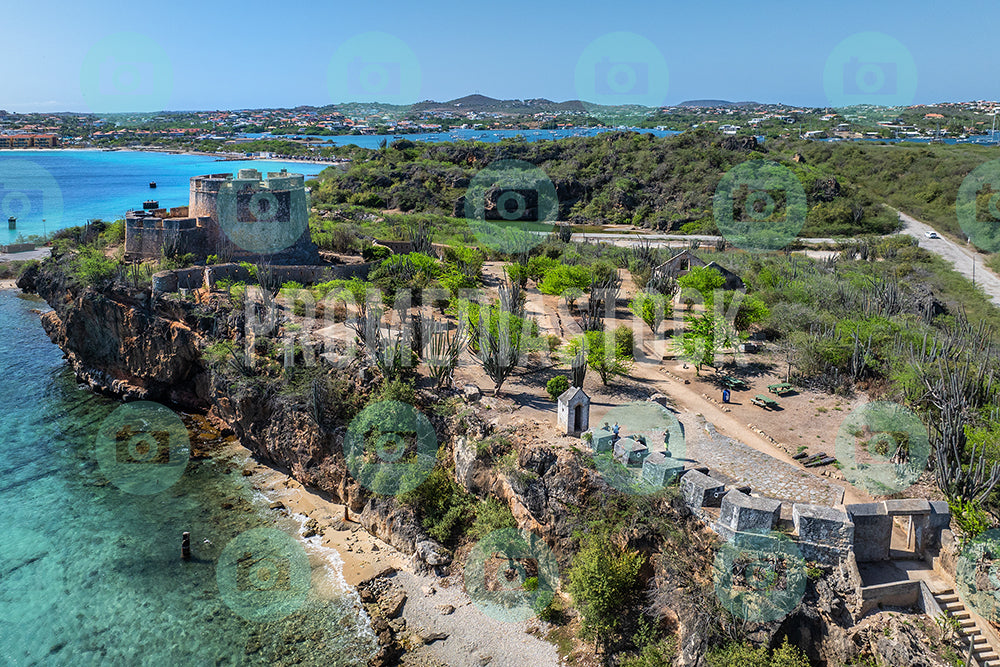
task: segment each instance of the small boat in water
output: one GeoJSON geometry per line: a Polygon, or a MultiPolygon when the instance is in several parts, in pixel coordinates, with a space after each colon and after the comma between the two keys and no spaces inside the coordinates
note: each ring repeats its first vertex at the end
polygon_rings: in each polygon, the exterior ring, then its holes
{"type": "Polygon", "coordinates": [[[154,189],[158,186],[157,185],[155,181],[151,181],[149,184],[149,188],[154,189]]]}

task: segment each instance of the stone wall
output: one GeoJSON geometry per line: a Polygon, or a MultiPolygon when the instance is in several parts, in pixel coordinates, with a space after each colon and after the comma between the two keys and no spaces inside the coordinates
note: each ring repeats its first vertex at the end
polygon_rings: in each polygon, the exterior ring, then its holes
{"type": "MultiPolygon", "coordinates": [[[[249,283],[254,282],[249,268],[240,264],[229,263],[158,272],[154,275],[152,281],[154,293],[165,293],[176,292],[179,288],[192,289],[202,288],[206,285],[213,289],[220,280],[240,281],[249,283]]],[[[365,279],[372,267],[372,262],[343,265],[271,266],[270,268],[279,284],[292,281],[307,285],[339,279],[349,279],[355,277],[365,279]]]]}
{"type": "Polygon", "coordinates": [[[125,252],[127,258],[141,258],[158,257],[165,252],[172,254],[192,254],[201,259],[205,258],[206,234],[202,219],[194,218],[167,218],[135,216],[128,214],[125,223],[125,252]]]}
{"type": "MultiPolygon", "coordinates": [[[[794,531],[791,535],[805,560],[834,565],[853,559],[862,563],[889,559],[893,517],[905,517],[910,523],[911,546],[919,558],[933,557],[942,543],[942,532],[947,530],[950,520],[947,503],[922,499],[903,499],[864,504],[831,507],[822,505],[795,503],[790,507],[794,531]]],[[[680,484],[681,495],[691,511],[724,539],[732,541],[742,534],[767,533],[779,526],[783,501],[754,495],[749,488],[734,488],[709,475],[707,468],[684,470],[680,484]],[[718,506],[718,512],[705,510],[718,506]]],[[[912,597],[912,591],[906,591],[904,597],[912,597]]]]}

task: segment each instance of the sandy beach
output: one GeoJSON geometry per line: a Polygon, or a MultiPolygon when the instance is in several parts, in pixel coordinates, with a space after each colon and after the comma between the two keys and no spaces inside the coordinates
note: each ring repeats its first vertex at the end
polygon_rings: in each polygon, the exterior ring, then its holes
{"type": "Polygon", "coordinates": [[[344,522],[345,506],[326,499],[314,492],[307,490],[302,484],[280,470],[263,465],[252,458],[249,451],[235,443],[231,454],[242,464],[244,474],[255,490],[259,490],[269,501],[272,510],[300,516],[321,539],[322,546],[336,550],[343,561],[343,575],[347,584],[353,587],[360,582],[387,571],[406,568],[409,558],[362,528],[354,516],[348,514],[348,521],[344,522]]]}
{"type": "Polygon", "coordinates": [[[541,638],[547,631],[547,625],[537,619],[511,622],[485,615],[464,590],[462,570],[457,568],[449,577],[418,575],[412,570],[410,558],[364,530],[352,516],[344,523],[344,505],[333,502],[306,488],[284,472],[257,462],[245,448],[233,441],[228,452],[242,468],[253,488],[264,494],[274,511],[285,512],[305,518],[304,525],[320,534],[322,546],[336,550],[343,562],[343,577],[351,588],[382,574],[407,593],[400,617],[406,622],[403,640],[408,649],[402,660],[403,665],[446,665],[450,667],[479,667],[486,664],[498,667],[513,667],[528,664],[538,667],[555,667],[560,663],[555,645],[541,638]]]}

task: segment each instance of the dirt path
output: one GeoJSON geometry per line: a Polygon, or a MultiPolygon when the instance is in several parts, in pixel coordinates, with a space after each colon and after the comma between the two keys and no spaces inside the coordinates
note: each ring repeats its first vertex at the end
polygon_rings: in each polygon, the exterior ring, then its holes
{"type": "Polygon", "coordinates": [[[930,239],[925,234],[935,228],[899,211],[900,218],[904,224],[902,232],[917,239],[919,246],[938,255],[952,264],[957,271],[967,278],[974,281],[992,300],[994,304],[1000,305],[1000,278],[985,266],[980,255],[945,237],[930,239]]]}

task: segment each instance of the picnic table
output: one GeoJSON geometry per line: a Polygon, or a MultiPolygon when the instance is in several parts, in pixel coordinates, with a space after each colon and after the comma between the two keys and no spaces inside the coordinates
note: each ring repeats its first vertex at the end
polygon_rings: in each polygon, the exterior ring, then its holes
{"type": "Polygon", "coordinates": [[[720,380],[723,386],[735,390],[740,390],[750,388],[745,380],[731,376],[721,376],[720,380]]]}
{"type": "Polygon", "coordinates": [[[768,391],[777,395],[783,396],[794,391],[794,389],[792,385],[788,383],[778,383],[776,384],[768,385],[768,391]]]}
{"type": "Polygon", "coordinates": [[[775,409],[780,407],[777,401],[766,396],[759,394],[752,398],[751,402],[758,406],[770,409],[775,409]]]}

